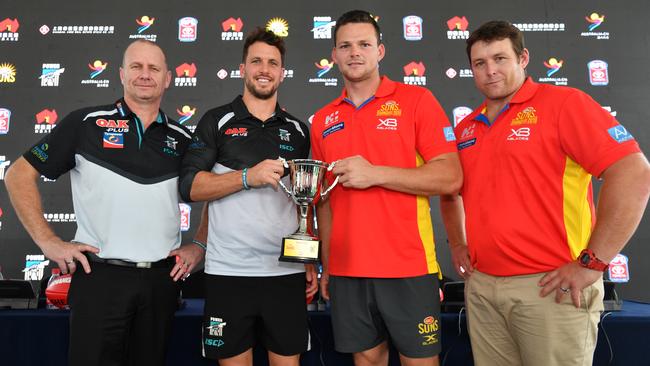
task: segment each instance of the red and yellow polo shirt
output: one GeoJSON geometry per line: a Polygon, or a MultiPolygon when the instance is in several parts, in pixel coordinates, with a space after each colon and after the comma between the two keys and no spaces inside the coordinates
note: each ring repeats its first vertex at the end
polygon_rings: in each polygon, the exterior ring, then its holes
{"type": "MultiPolygon", "coordinates": [[[[424,88],[397,83],[384,76],[374,96],[357,107],[347,97],[346,92],[315,114],[311,130],[313,158],[330,163],[337,160],[361,154],[370,164],[407,168],[415,168],[438,155],[456,151],[454,135],[444,111],[430,91],[424,88]]],[[[346,188],[340,185],[333,189],[329,198],[332,211],[332,228],[330,248],[329,270],[331,275],[359,277],[390,278],[411,277],[438,272],[428,197],[411,195],[373,186],[364,190],[346,188]]]]}
{"type": "Polygon", "coordinates": [[[480,271],[494,276],[508,276],[547,272],[575,259],[582,249],[586,248],[595,222],[595,213],[592,193],[591,176],[599,177],[606,168],[626,155],[640,151],[638,145],[629,132],[588,95],[576,89],[534,83],[529,77],[492,124],[485,115],[485,102],[456,127],[457,144],[464,172],[464,185],[461,191],[465,208],[467,237],[472,264],[480,271]]]}

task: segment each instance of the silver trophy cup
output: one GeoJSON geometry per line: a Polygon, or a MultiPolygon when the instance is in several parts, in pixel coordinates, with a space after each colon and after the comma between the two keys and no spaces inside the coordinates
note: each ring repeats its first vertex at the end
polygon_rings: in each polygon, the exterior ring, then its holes
{"type": "Polygon", "coordinates": [[[308,263],[317,263],[320,258],[320,240],[313,233],[307,222],[308,213],[311,206],[317,198],[325,198],[338,182],[338,176],[329,187],[325,188],[325,173],[332,170],[336,162],[329,164],[321,161],[309,159],[297,159],[288,161],[281,159],[289,170],[290,184],[290,190],[280,181],[280,185],[299,207],[299,226],[296,232],[283,239],[280,261],[308,263]]]}

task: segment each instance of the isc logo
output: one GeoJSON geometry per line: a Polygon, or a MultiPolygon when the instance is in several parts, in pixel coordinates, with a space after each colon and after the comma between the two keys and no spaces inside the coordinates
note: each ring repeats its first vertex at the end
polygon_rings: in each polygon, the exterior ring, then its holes
{"type": "Polygon", "coordinates": [[[210,346],[221,347],[224,343],[224,341],[219,339],[206,339],[205,342],[206,345],[210,346]]]}

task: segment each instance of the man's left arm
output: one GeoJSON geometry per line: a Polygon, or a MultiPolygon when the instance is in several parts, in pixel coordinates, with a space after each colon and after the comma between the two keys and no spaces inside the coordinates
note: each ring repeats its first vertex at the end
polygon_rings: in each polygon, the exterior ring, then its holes
{"type": "MultiPolygon", "coordinates": [[[[608,263],[622,250],[637,228],[647,204],[650,193],[650,166],[645,156],[641,153],[633,153],[619,160],[610,166],[602,173],[603,183],[600,190],[596,215],[596,223],[589,242],[588,246],[601,261],[608,263]]],[[[557,303],[565,293],[562,289],[569,289],[574,305],[580,308],[580,294],[581,290],[592,284],[603,276],[602,272],[582,267],[577,261],[573,261],[547,274],[540,280],[539,284],[542,288],[540,295],[545,297],[555,290],[557,303]]]]}

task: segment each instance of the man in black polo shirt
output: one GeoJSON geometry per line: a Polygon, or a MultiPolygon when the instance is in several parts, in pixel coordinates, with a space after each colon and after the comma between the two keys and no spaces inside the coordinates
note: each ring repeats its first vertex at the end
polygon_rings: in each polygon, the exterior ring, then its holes
{"type": "Polygon", "coordinates": [[[109,105],[80,109],[67,115],[51,133],[38,142],[18,160],[7,173],[6,185],[19,218],[34,241],[48,258],[57,263],[63,273],[74,273],[69,294],[70,313],[70,342],[69,357],[71,365],[127,364],[164,365],[166,343],[177,302],[179,290],[176,279],[189,273],[203,252],[201,248],[192,244],[181,246],[179,199],[177,191],[178,173],[182,157],[190,141],[190,133],[175,121],[171,120],[159,109],[162,96],[171,79],[163,51],[154,42],[136,41],[125,50],[120,76],[124,89],[124,97],[109,105]],[[41,174],[53,180],[70,170],[74,208],[78,225],[74,240],[67,242],[58,237],[44,219],[36,182],[41,174]],[[77,266],[82,266],[85,271],[77,271],[77,266]]]}
{"type": "Polygon", "coordinates": [[[246,38],[240,72],[245,84],[243,96],[236,97],[233,102],[210,110],[200,120],[183,162],[180,186],[181,195],[188,201],[209,201],[208,248],[206,258],[206,298],[203,329],[203,356],[218,360],[221,366],[252,365],[252,347],[258,342],[267,348],[271,365],[298,365],[300,354],[308,349],[309,338],[305,298],[316,291],[316,276],[312,265],[308,265],[306,276],[303,264],[279,262],[282,238],[294,232],[298,225],[295,204],[277,187],[280,179],[289,184],[278,156],[288,160],[308,157],[309,150],[309,132],[306,125],[281,109],[277,102],[277,90],[284,77],[283,63],[285,50],[283,40],[272,33],[258,28],[246,38]]]}

